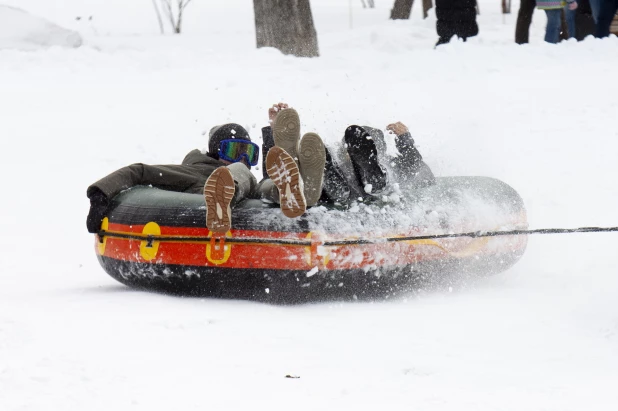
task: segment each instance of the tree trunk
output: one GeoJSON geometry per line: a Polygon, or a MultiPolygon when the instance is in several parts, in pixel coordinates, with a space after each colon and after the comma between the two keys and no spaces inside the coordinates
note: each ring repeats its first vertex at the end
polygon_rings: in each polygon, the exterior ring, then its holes
{"type": "Polygon", "coordinates": [[[183,9],[179,7],[178,15],[177,16],[176,23],[174,27],[174,31],[176,34],[180,34],[181,33],[182,25],[182,17],[183,9]]]}
{"type": "Polygon", "coordinates": [[[423,17],[424,19],[428,17],[428,11],[433,8],[433,0],[423,0],[423,4],[422,2],[423,8],[423,17]]]}
{"type": "Polygon", "coordinates": [[[315,57],[319,55],[317,35],[313,21],[309,0],[254,0],[254,9],[257,47],[273,47],[279,49],[282,53],[302,57],[315,57]]]}
{"type": "Polygon", "coordinates": [[[529,30],[532,20],[533,13],[536,6],[536,0],[521,0],[516,26],[515,37],[515,42],[518,44],[524,44],[529,42],[529,30]]]}
{"type": "Polygon", "coordinates": [[[395,0],[393,8],[391,11],[391,19],[409,19],[414,0],[395,0]]]}

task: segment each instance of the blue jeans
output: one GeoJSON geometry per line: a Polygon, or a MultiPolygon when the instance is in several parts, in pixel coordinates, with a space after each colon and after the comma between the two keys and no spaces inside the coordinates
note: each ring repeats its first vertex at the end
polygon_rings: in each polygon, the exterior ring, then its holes
{"type": "Polygon", "coordinates": [[[556,9],[547,9],[545,10],[547,17],[547,22],[545,38],[546,42],[555,44],[559,42],[561,26],[561,16],[562,8],[556,9]]]}
{"type": "Polygon", "coordinates": [[[569,9],[569,5],[567,4],[564,9],[565,13],[565,18],[567,26],[568,34],[568,38],[575,38],[576,34],[576,14],[577,10],[571,10],[569,9]]]}

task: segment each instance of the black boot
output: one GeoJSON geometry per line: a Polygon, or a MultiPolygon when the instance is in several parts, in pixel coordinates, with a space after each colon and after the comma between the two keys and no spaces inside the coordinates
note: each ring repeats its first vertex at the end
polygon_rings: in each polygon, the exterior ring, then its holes
{"type": "Polygon", "coordinates": [[[328,148],[325,146],[326,157],[326,161],[324,173],[324,178],[322,192],[321,201],[332,203],[338,202],[340,203],[344,203],[348,201],[351,191],[346,179],[339,167],[335,164],[328,148]]]}
{"type": "Polygon", "coordinates": [[[344,137],[344,141],[347,146],[347,150],[351,160],[355,174],[360,184],[364,189],[367,185],[371,185],[371,192],[377,192],[383,189],[387,183],[387,176],[386,171],[379,163],[377,150],[375,142],[367,131],[361,127],[356,125],[352,125],[347,128],[344,137]]]}
{"type": "Polygon", "coordinates": [[[387,147],[384,135],[382,131],[369,126],[362,126],[363,129],[369,133],[375,144],[377,149],[378,153],[382,154],[386,153],[387,147]]]}

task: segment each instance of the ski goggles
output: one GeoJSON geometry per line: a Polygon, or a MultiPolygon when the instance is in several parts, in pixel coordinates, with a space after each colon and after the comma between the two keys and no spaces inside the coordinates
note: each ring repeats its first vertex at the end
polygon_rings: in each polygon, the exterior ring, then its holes
{"type": "Polygon", "coordinates": [[[220,159],[232,162],[241,162],[243,157],[245,157],[249,165],[254,166],[258,164],[259,156],[259,147],[258,145],[247,140],[233,139],[226,139],[221,141],[218,154],[220,159]]]}

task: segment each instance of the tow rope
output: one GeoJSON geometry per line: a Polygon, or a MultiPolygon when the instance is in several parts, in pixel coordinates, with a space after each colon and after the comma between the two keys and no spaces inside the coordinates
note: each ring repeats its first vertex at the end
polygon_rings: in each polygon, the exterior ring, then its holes
{"type": "MultiPolygon", "coordinates": [[[[543,234],[561,234],[584,233],[618,232],[618,227],[581,227],[568,229],[558,228],[553,228],[525,230],[491,231],[477,231],[473,232],[440,234],[420,236],[396,237],[388,237],[369,240],[367,239],[358,239],[327,241],[322,242],[322,246],[366,245],[383,243],[388,242],[401,242],[418,240],[439,239],[465,237],[477,238],[486,237],[543,234]]],[[[159,236],[144,234],[132,234],[114,232],[102,230],[97,233],[101,242],[106,237],[146,241],[151,242],[155,241],[168,242],[210,242],[211,239],[217,237],[203,236],[159,236]]],[[[313,243],[309,240],[283,239],[269,238],[224,238],[226,243],[235,244],[272,244],[302,246],[311,246],[313,243]]]]}

